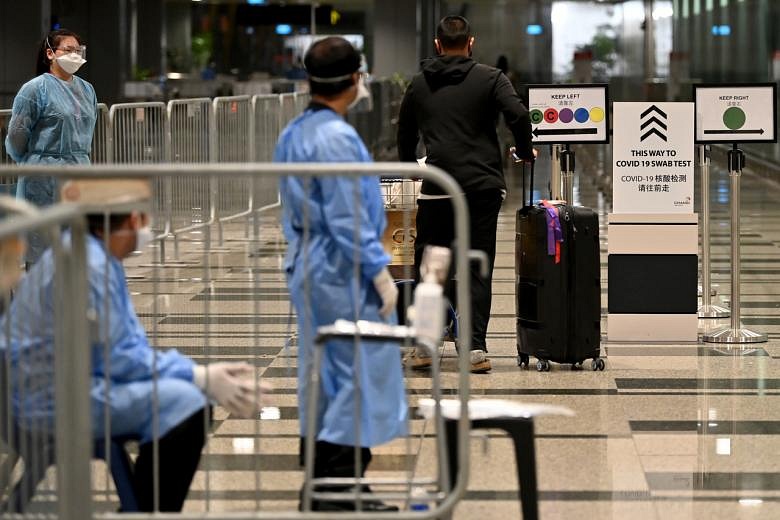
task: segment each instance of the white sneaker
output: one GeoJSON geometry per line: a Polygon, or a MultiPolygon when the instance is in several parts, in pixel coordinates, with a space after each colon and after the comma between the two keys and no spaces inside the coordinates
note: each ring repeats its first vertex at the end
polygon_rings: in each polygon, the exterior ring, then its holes
{"type": "Polygon", "coordinates": [[[410,352],[405,361],[406,366],[414,370],[427,370],[431,368],[433,360],[429,353],[424,348],[415,348],[410,352]]]}
{"type": "Polygon", "coordinates": [[[472,350],[470,353],[471,373],[485,373],[489,372],[492,368],[491,362],[487,357],[485,351],[481,350],[472,350]]]}

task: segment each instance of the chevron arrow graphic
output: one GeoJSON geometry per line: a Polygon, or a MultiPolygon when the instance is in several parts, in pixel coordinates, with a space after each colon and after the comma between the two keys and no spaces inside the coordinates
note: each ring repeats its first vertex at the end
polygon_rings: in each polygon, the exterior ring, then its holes
{"type": "Polygon", "coordinates": [[[640,117],[640,131],[645,132],[641,137],[640,141],[643,141],[652,136],[655,135],[666,142],[667,140],[666,132],[668,129],[666,122],[667,118],[667,114],[655,105],[652,105],[642,113],[640,117]]]}
{"type": "Polygon", "coordinates": [[[652,118],[646,121],[642,124],[640,129],[643,130],[649,125],[651,124],[655,124],[659,126],[665,130],[667,130],[667,125],[656,117],[652,117],[652,118]]]}
{"type": "Polygon", "coordinates": [[[662,134],[657,128],[653,128],[646,133],[642,135],[640,141],[643,141],[648,138],[652,135],[654,134],[656,135],[664,141],[665,141],[666,143],[667,139],[666,135],[662,134]]]}
{"type": "Polygon", "coordinates": [[[645,111],[641,114],[640,118],[643,119],[648,115],[653,112],[657,113],[665,119],[669,118],[668,117],[667,114],[660,109],[660,108],[655,105],[653,105],[650,107],[645,111]]]}

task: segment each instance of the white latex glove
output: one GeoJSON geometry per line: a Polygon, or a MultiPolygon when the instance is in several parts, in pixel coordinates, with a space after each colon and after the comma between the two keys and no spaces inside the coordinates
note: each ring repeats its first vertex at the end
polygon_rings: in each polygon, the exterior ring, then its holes
{"type": "Polygon", "coordinates": [[[373,283],[382,300],[382,306],[379,311],[380,315],[384,318],[388,318],[396,307],[398,296],[398,290],[392,277],[389,272],[386,266],[373,279],[373,283]]]}
{"type": "Polygon", "coordinates": [[[196,365],[193,369],[193,382],[209,397],[228,410],[228,412],[243,418],[252,418],[262,409],[262,400],[264,392],[271,390],[271,386],[266,383],[260,382],[256,385],[253,367],[246,363],[235,363],[219,362],[204,366],[196,365]]]}

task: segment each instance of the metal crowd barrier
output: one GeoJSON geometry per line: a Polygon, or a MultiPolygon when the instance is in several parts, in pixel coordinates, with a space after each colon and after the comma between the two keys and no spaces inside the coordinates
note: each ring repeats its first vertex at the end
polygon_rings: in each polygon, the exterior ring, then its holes
{"type": "MultiPolygon", "coordinates": [[[[244,96],[174,100],[168,102],[122,103],[109,106],[99,104],[91,157],[93,164],[161,164],[245,162],[271,161],[276,141],[282,129],[308,106],[310,95],[305,93],[289,93],[280,95],[244,96]]],[[[216,179],[191,181],[173,176],[164,180],[165,184],[156,187],[155,233],[162,240],[157,261],[166,262],[166,239],[173,238],[174,257],[178,258],[179,241],[182,235],[197,230],[211,230],[211,224],[217,223],[220,243],[223,237],[223,225],[236,219],[244,219],[244,238],[248,236],[250,223],[257,226],[258,214],[280,205],[275,179],[267,177],[238,180],[224,180],[216,179]]],[[[349,115],[348,119],[354,124],[369,149],[377,153],[395,142],[394,123],[402,94],[396,85],[388,81],[376,81],[371,84],[374,101],[374,112],[349,115]]],[[[5,152],[4,141],[10,110],[0,110],[0,164],[12,164],[5,152]]],[[[16,176],[0,177],[0,193],[14,191],[16,176]]]]}
{"type": "Polygon", "coordinates": [[[10,339],[42,326],[38,322],[3,319],[11,303],[11,295],[7,287],[0,296],[3,301],[0,319],[0,517],[9,518],[36,495],[43,496],[50,507],[48,517],[71,518],[88,518],[81,513],[91,511],[89,418],[90,357],[87,349],[88,339],[86,264],[84,247],[86,232],[82,212],[73,206],[57,205],[37,212],[6,216],[0,223],[0,248],[6,247],[10,241],[33,231],[50,237],[53,290],[33,285],[22,294],[13,294],[16,300],[23,298],[28,309],[42,308],[51,312],[52,328],[41,332],[51,340],[50,350],[34,343],[22,348],[10,339]],[[38,413],[33,404],[39,402],[42,395],[57,397],[54,414],[38,413]],[[46,471],[51,466],[56,466],[56,478],[47,478],[46,471]],[[67,227],[69,239],[62,240],[61,230],[67,227]]]}
{"type": "MultiPolygon", "coordinates": [[[[255,128],[251,110],[253,105],[250,96],[233,96],[214,99],[216,150],[216,163],[254,163],[255,149],[253,145],[255,128]]],[[[219,243],[223,244],[223,224],[238,218],[251,216],[254,206],[254,191],[253,179],[237,179],[218,179],[218,195],[217,208],[219,243]]],[[[246,228],[248,233],[248,219],[246,228]]]]}
{"type": "Polygon", "coordinates": [[[105,164],[111,162],[112,154],[111,146],[112,142],[110,138],[111,130],[111,126],[109,114],[109,109],[107,105],[100,102],[97,106],[97,118],[93,139],[90,159],[92,164],[105,164]]]}
{"type": "Polygon", "coordinates": [[[275,145],[282,128],[282,97],[278,95],[261,95],[253,97],[253,112],[255,120],[255,128],[261,128],[265,130],[261,132],[255,132],[255,157],[258,162],[272,162],[275,145]]]}
{"type": "MultiPolygon", "coordinates": [[[[92,164],[164,164],[271,161],[278,134],[289,122],[306,108],[310,99],[309,94],[292,93],[270,96],[206,98],[173,100],[166,104],[159,102],[116,104],[110,108],[99,103],[91,156],[92,164]]],[[[154,230],[159,241],[158,262],[166,263],[168,238],[173,240],[174,259],[179,260],[179,245],[182,236],[210,244],[212,224],[216,223],[220,244],[223,239],[225,223],[240,219],[244,220],[244,239],[248,237],[250,223],[255,227],[259,226],[259,214],[279,206],[279,197],[275,177],[262,177],[240,180],[171,177],[156,181],[164,184],[156,185],[154,230]]],[[[361,120],[375,119],[393,135],[392,122],[382,108],[394,94],[400,101],[400,91],[390,95],[392,83],[382,81],[379,91],[381,99],[375,101],[376,111],[372,114],[360,114],[361,120]]],[[[0,113],[0,164],[13,164],[5,152],[4,140],[11,111],[3,109],[0,113]]],[[[16,185],[16,175],[0,176],[0,193],[14,193],[16,185]]],[[[377,149],[373,134],[361,131],[369,149],[377,149]]]]}
{"type": "MultiPolygon", "coordinates": [[[[130,277],[136,308],[146,326],[146,334],[157,356],[160,348],[177,347],[201,365],[223,360],[245,361],[256,367],[265,367],[262,353],[293,333],[286,301],[260,302],[259,295],[287,290],[278,254],[247,255],[244,243],[214,250],[204,241],[183,243],[182,258],[188,261],[185,279],[189,286],[178,290],[180,267],[164,269],[160,263],[144,264],[155,253],[153,245],[139,258],[127,259],[129,266],[144,265],[141,278],[130,277]],[[218,254],[236,255],[247,261],[246,269],[222,268],[218,254]],[[221,298],[226,292],[249,296],[254,303],[236,303],[221,298]]],[[[61,327],[56,330],[57,352],[66,352],[67,356],[57,356],[53,374],[42,369],[43,376],[56,376],[57,426],[51,433],[56,441],[57,486],[46,480],[31,495],[30,516],[55,512],[61,520],[100,518],[108,520],[149,520],[152,514],[118,513],[111,475],[121,461],[108,456],[105,466],[89,464],[94,437],[83,432],[95,431],[90,418],[90,361],[96,354],[87,347],[99,336],[105,348],[102,355],[108,358],[106,323],[95,323],[95,312],[87,313],[83,220],[75,218],[73,206],[58,204],[47,210],[46,219],[0,221],[0,239],[46,225],[56,233],[66,224],[72,231],[71,249],[52,241],[63,259],[54,265],[62,285],[56,298],[49,301],[61,327]]],[[[297,512],[297,489],[288,508],[280,508],[272,492],[276,485],[262,458],[277,456],[278,447],[271,438],[280,433],[280,425],[257,420],[250,426],[240,426],[243,453],[249,455],[245,463],[239,463],[241,455],[230,457],[242,471],[243,488],[251,498],[238,509],[219,507],[217,484],[225,481],[214,473],[227,468],[211,460],[203,462],[184,512],[165,516],[178,519],[301,518],[346,519],[430,519],[447,517],[465,493],[469,473],[469,420],[465,413],[458,424],[459,475],[453,486],[447,475],[445,437],[440,416],[423,426],[408,424],[409,435],[393,447],[407,456],[405,467],[397,470],[399,477],[365,478],[359,482],[376,487],[376,497],[402,505],[401,512],[380,514],[365,512],[297,512]],[[431,448],[416,468],[412,458],[419,446],[414,437],[422,434],[419,445],[431,448]],[[430,502],[429,511],[414,511],[408,506],[421,500],[430,502]],[[424,497],[412,492],[425,488],[424,497]]],[[[439,184],[452,198],[455,218],[455,251],[469,251],[466,202],[456,183],[441,170],[396,163],[350,164],[205,164],[141,165],[137,164],[58,168],[0,167],[0,174],[56,175],[60,180],[98,178],[148,178],[156,201],[172,179],[209,186],[217,178],[217,189],[255,180],[295,176],[313,180],[328,177],[390,176],[396,178],[423,178],[439,184]]],[[[456,374],[447,379],[447,391],[456,394],[464,410],[469,397],[470,306],[463,306],[459,317],[461,340],[456,374]]],[[[272,226],[255,227],[248,243],[255,248],[280,241],[279,221],[272,226]]],[[[104,222],[132,208],[97,207],[77,208],[83,213],[103,215],[104,222]]],[[[206,458],[228,439],[216,435],[205,420],[206,458]]],[[[416,401],[427,393],[411,383],[407,392],[410,416],[414,413],[416,401]]],[[[468,276],[458,276],[457,301],[469,301],[468,276]]],[[[456,273],[469,273],[469,254],[455,254],[456,273]]],[[[296,386],[283,386],[292,390],[273,397],[289,405],[296,386]]],[[[165,210],[154,204],[148,206],[153,219],[165,218],[165,210]]],[[[107,443],[114,439],[106,421],[100,436],[107,443]]],[[[226,232],[240,233],[240,223],[225,222],[226,232]]],[[[45,368],[48,360],[32,357],[30,367],[45,368]]],[[[219,406],[214,416],[222,422],[231,420],[219,406]]],[[[276,359],[295,360],[293,350],[276,359]]],[[[22,331],[39,325],[16,323],[22,331]]],[[[17,472],[6,472],[6,481],[18,477],[17,472]]],[[[434,390],[438,389],[438,371],[434,371],[434,390]]],[[[296,369],[288,365],[288,377],[294,377],[296,369]]],[[[0,508],[5,518],[9,507],[5,502],[0,508]]],[[[153,479],[158,497],[160,478],[153,479]]],[[[2,388],[6,400],[10,389],[2,388]]],[[[12,416],[5,424],[16,424],[12,416]]],[[[358,414],[371,412],[360,407],[358,414]]],[[[38,452],[26,450],[31,458],[38,452]]],[[[32,464],[48,465],[46,460],[32,464]]],[[[283,418],[277,408],[276,419],[283,418]]],[[[438,391],[431,394],[438,401],[438,391]]]]}
{"type": "MultiPolygon", "coordinates": [[[[167,109],[167,118],[168,162],[175,164],[204,164],[214,161],[215,152],[212,140],[214,121],[214,114],[212,108],[212,100],[208,98],[170,100],[167,109]]],[[[194,180],[182,177],[172,177],[164,180],[166,190],[164,207],[171,234],[175,241],[181,234],[205,227],[210,222],[211,190],[206,178],[194,180]]]]}
{"type": "Polygon", "coordinates": [[[299,107],[298,94],[295,93],[280,94],[281,108],[281,128],[284,128],[284,126],[301,112],[306,107],[299,107]]]}

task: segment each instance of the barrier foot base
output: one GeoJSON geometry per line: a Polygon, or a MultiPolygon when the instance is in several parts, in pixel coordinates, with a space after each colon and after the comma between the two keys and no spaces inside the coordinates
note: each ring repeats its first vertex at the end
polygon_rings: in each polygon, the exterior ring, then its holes
{"type": "Polygon", "coordinates": [[[754,343],[760,343],[769,341],[767,335],[744,328],[735,329],[730,327],[726,327],[704,335],[702,341],[709,343],[747,344],[754,343]]]}
{"type": "Polygon", "coordinates": [[[729,318],[732,312],[727,308],[722,307],[715,305],[703,305],[698,308],[698,316],[701,320],[701,318],[715,319],[724,318],[729,318]]]}

